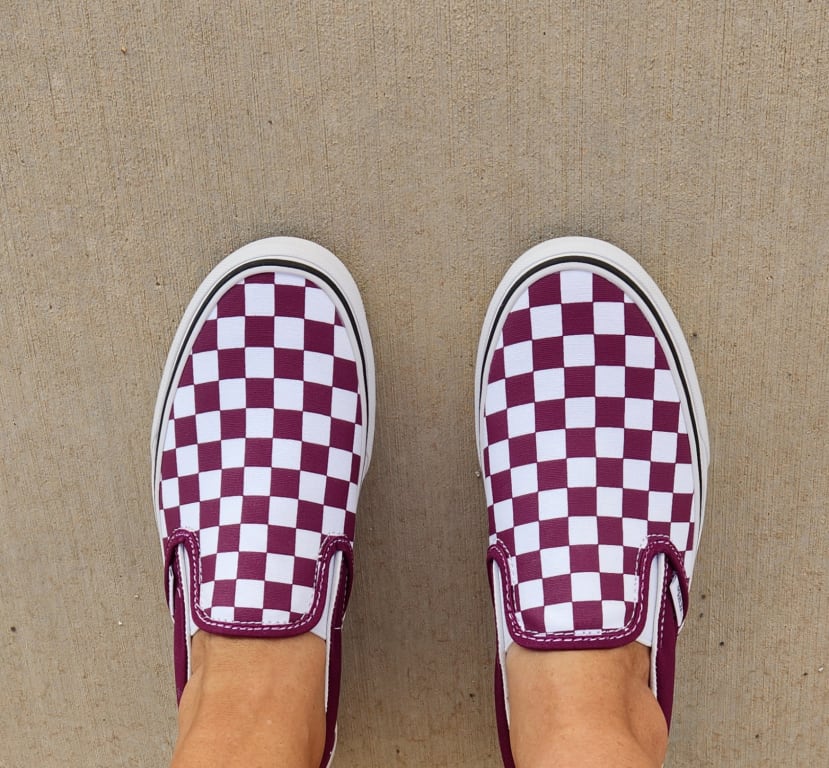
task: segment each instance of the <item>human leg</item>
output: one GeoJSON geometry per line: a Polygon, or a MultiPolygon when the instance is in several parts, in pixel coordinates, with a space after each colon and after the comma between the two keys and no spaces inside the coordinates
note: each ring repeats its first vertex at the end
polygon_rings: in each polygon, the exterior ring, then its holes
{"type": "Polygon", "coordinates": [[[667,725],[661,709],[649,686],[650,654],[647,647],[635,642],[615,649],[565,651],[534,651],[512,644],[507,654],[506,662],[510,699],[510,734],[512,751],[517,768],[603,768],[609,764],[619,768],[657,768],[662,765],[667,747],[667,725]]]}
{"type": "Polygon", "coordinates": [[[231,638],[199,631],[192,640],[192,674],[183,692],[179,707],[179,733],[171,768],[270,768],[281,765],[315,768],[320,765],[325,741],[325,645],[321,638],[309,633],[290,638],[268,639],[231,638]]]}

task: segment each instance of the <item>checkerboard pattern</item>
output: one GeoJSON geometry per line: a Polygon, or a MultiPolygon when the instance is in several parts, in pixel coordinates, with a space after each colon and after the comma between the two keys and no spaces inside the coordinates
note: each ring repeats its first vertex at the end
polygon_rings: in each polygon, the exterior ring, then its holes
{"type": "Polygon", "coordinates": [[[507,317],[495,346],[483,396],[483,458],[492,545],[499,541],[509,554],[514,617],[524,632],[546,636],[554,632],[591,633],[628,627],[639,599],[637,557],[652,537],[668,538],[683,557],[694,547],[693,503],[694,479],[690,444],[679,396],[664,352],[645,315],[628,295],[604,277],[579,269],[568,269],[536,279],[518,298],[507,317]]]}
{"type": "Polygon", "coordinates": [[[182,371],[165,431],[158,493],[165,524],[164,541],[180,528],[198,533],[200,585],[197,610],[212,622],[271,626],[295,623],[309,612],[314,597],[320,548],[326,536],[346,536],[352,543],[363,452],[363,420],[356,356],[341,318],[327,293],[307,278],[290,273],[270,272],[246,277],[225,292],[200,329],[182,371]]]}

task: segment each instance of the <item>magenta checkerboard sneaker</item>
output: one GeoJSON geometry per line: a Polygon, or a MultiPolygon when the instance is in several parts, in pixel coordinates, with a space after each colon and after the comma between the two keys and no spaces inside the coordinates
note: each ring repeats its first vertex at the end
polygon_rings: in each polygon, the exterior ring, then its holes
{"type": "Polygon", "coordinates": [[[676,318],[655,283],[631,257],[608,243],[584,237],[565,237],[544,242],[523,254],[505,275],[489,307],[481,335],[476,372],[476,421],[479,457],[484,477],[490,529],[489,566],[497,626],[496,701],[503,758],[507,766],[513,765],[509,741],[509,699],[503,659],[512,641],[527,648],[552,650],[614,647],[636,640],[652,648],[651,686],[669,723],[673,696],[675,642],[687,612],[689,588],[703,520],[709,450],[702,400],[690,353],[676,318]]]}
{"type": "Polygon", "coordinates": [[[179,698],[188,678],[190,638],[198,630],[240,637],[285,637],[312,631],[325,639],[328,651],[326,713],[328,726],[323,765],[328,765],[334,748],[340,672],[340,635],[352,578],[352,549],[359,490],[370,460],[374,413],[374,363],[365,314],[357,287],[344,265],[324,247],[298,238],[277,237],[248,244],[230,255],[210,273],[188,306],[169,353],[155,409],[151,447],[153,492],[164,560],[167,597],[174,624],[174,661],[179,698]]]}

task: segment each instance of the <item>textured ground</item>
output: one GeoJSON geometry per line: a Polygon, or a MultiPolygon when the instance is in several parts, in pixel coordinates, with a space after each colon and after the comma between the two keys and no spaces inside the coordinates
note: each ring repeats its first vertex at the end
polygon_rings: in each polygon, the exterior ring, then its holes
{"type": "Polygon", "coordinates": [[[708,519],[693,592],[692,617],[682,639],[670,767],[826,765],[829,727],[829,559],[826,391],[829,387],[829,176],[829,16],[826,3],[801,0],[690,2],[304,2],[197,3],[7,0],[0,11],[0,432],[4,449],[0,470],[0,767],[164,766],[175,734],[169,640],[149,486],[148,436],[158,378],[181,311],[208,269],[237,245],[273,233],[318,239],[348,263],[361,287],[374,333],[380,414],[374,461],[360,508],[358,582],[348,621],[339,766],[498,766],[490,687],[493,634],[483,559],[487,535],[472,424],[472,368],[479,325],[492,290],[511,261],[540,238],[582,233],[610,240],[637,256],[660,284],[688,333],[706,399],[713,453],[708,519]]]}

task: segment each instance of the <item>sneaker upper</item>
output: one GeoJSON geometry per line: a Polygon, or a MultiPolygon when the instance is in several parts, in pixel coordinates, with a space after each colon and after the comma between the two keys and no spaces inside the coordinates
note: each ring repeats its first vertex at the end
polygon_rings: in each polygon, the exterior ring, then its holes
{"type": "Polygon", "coordinates": [[[699,521],[700,471],[680,369],[653,313],[625,282],[576,264],[527,281],[516,292],[492,340],[481,395],[480,433],[490,531],[490,558],[500,566],[506,626],[515,642],[532,647],[583,647],[619,644],[639,636],[647,618],[651,565],[660,554],[667,565],[664,574],[681,626],[694,559],[699,521]]]}
{"type": "Polygon", "coordinates": [[[327,583],[324,575],[334,549],[350,555],[362,466],[365,457],[364,402],[358,367],[362,362],[330,293],[297,269],[251,273],[229,285],[200,320],[183,352],[167,398],[172,402],[159,436],[160,464],[157,486],[160,531],[168,568],[172,568],[176,549],[184,545],[193,571],[192,624],[205,629],[275,628],[300,630],[320,619],[327,583]]]}

